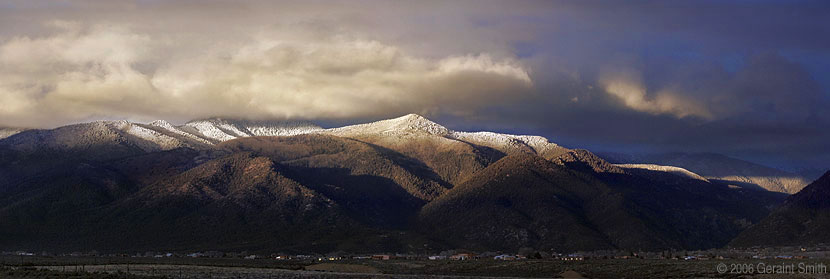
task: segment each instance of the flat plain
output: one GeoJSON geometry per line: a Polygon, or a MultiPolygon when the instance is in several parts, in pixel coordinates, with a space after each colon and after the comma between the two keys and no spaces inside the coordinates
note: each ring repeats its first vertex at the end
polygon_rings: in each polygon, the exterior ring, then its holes
{"type": "Polygon", "coordinates": [[[582,261],[532,260],[501,261],[484,259],[461,261],[439,260],[351,260],[329,261],[303,260],[176,258],[78,257],[6,257],[0,278],[230,278],[557,278],[573,276],[582,276],[586,278],[828,278],[826,267],[830,263],[829,259],[760,259],[682,260],[610,259],[590,259],[582,261]],[[759,270],[758,267],[777,266],[794,266],[792,273],[774,273],[782,270],[759,270]],[[819,270],[815,273],[802,273],[798,264],[806,266],[825,266],[825,270],[819,270]],[[733,265],[752,266],[754,270],[738,272],[730,270],[733,265]],[[717,271],[721,263],[730,268],[725,272],[717,271]]]}

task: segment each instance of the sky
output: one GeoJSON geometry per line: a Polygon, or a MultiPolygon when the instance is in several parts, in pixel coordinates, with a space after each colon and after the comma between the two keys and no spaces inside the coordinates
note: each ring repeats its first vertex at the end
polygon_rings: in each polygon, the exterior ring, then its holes
{"type": "Polygon", "coordinates": [[[457,130],[483,130],[542,135],[563,146],[613,152],[717,152],[782,168],[830,168],[830,2],[822,1],[320,1],[56,1],[0,0],[0,126],[46,128],[101,119],[124,119],[141,122],[163,119],[176,123],[215,116],[252,119],[306,119],[329,125],[363,122],[417,113],[457,130]]]}

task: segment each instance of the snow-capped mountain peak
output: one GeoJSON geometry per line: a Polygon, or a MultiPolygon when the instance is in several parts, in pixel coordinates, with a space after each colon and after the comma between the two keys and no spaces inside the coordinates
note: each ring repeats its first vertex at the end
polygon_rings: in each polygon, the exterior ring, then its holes
{"type": "Polygon", "coordinates": [[[417,114],[410,114],[400,117],[385,120],[330,129],[325,131],[333,134],[347,136],[354,135],[381,134],[392,135],[403,134],[426,134],[440,136],[444,136],[449,134],[450,130],[441,125],[431,121],[417,114]]]}
{"type": "Polygon", "coordinates": [[[410,114],[397,118],[389,120],[389,124],[394,125],[391,127],[400,129],[422,131],[435,135],[445,135],[449,133],[449,130],[443,126],[432,121],[419,115],[415,114],[410,114]]]}
{"type": "Polygon", "coordinates": [[[503,134],[492,132],[461,132],[451,130],[417,114],[409,114],[400,117],[373,122],[329,129],[322,132],[339,136],[352,137],[379,136],[386,136],[391,141],[398,141],[401,136],[432,136],[446,143],[459,142],[490,147],[506,153],[523,152],[542,154],[554,149],[561,148],[554,143],[549,142],[547,138],[536,136],[503,134]]]}

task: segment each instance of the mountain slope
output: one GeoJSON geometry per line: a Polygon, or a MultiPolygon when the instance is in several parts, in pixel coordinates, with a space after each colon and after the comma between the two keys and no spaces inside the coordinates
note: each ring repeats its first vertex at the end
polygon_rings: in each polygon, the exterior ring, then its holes
{"type": "MultiPolygon", "coordinates": [[[[103,195],[111,198],[66,196],[68,201],[92,199],[95,203],[62,207],[61,214],[34,211],[38,206],[52,202],[27,185],[8,197],[9,204],[0,203],[0,220],[10,237],[0,242],[0,247],[34,247],[54,249],[168,249],[204,247],[212,249],[242,247],[249,249],[264,249],[326,252],[339,249],[366,251],[400,250],[407,243],[418,240],[419,236],[394,233],[395,237],[380,237],[412,226],[410,222],[425,203],[451,187],[422,163],[394,151],[355,140],[325,135],[310,134],[287,137],[251,137],[224,142],[210,152],[182,149],[150,153],[99,163],[121,181],[112,185],[129,186],[124,195],[103,195]]],[[[43,184],[44,191],[63,193],[64,186],[43,184]]],[[[62,181],[56,176],[49,176],[46,181],[62,181]]],[[[87,179],[90,173],[78,173],[80,179],[87,179]]],[[[49,199],[63,200],[58,194],[52,194],[49,199]]],[[[97,189],[103,187],[92,184],[84,187],[97,189]]]]}
{"type": "Polygon", "coordinates": [[[420,216],[423,225],[422,229],[439,238],[461,247],[486,248],[507,250],[527,246],[543,249],[580,250],[609,249],[614,247],[600,231],[585,220],[583,209],[587,204],[583,198],[588,195],[602,193],[605,189],[595,187],[570,174],[567,170],[540,157],[520,154],[508,156],[491,165],[448,193],[424,207],[420,216]]]}
{"type": "Polygon", "coordinates": [[[137,144],[129,141],[127,137],[110,122],[95,122],[83,124],[72,125],[50,130],[28,130],[5,139],[0,140],[0,151],[3,155],[0,159],[0,193],[13,187],[21,187],[20,184],[32,178],[41,177],[56,172],[75,169],[77,164],[87,164],[142,154],[147,152],[137,144]]]}
{"type": "Polygon", "coordinates": [[[227,142],[217,146],[231,152],[253,152],[270,158],[293,169],[313,172],[326,170],[329,174],[306,175],[307,177],[317,179],[324,179],[328,177],[336,177],[338,172],[352,176],[378,177],[387,180],[413,197],[423,201],[428,201],[438,196],[451,186],[421,162],[394,151],[356,140],[326,135],[310,134],[291,137],[257,137],[241,139],[227,142]]]}
{"type": "Polygon", "coordinates": [[[508,154],[526,153],[553,156],[568,149],[560,147],[544,138],[536,136],[520,136],[487,132],[472,133],[453,131],[416,114],[410,114],[401,117],[369,123],[324,130],[323,133],[355,139],[393,150],[423,162],[444,180],[453,185],[463,182],[473,174],[508,154]]]}
{"type": "Polygon", "coordinates": [[[110,230],[120,232],[114,235],[104,234],[100,237],[114,245],[127,236],[135,242],[118,248],[131,249],[151,247],[160,247],[171,249],[178,247],[213,247],[258,246],[297,245],[312,238],[325,238],[317,228],[337,229],[350,222],[334,202],[324,196],[285,176],[285,168],[266,158],[242,152],[215,159],[149,186],[127,199],[113,204],[101,218],[107,223],[116,225],[110,230]],[[118,220],[132,220],[127,222],[118,220]]]}
{"type": "Polygon", "coordinates": [[[49,130],[28,130],[17,133],[4,139],[0,138],[0,144],[15,150],[30,151],[37,149],[81,150],[101,149],[101,145],[111,145],[116,144],[138,148],[144,151],[150,151],[169,150],[182,147],[201,149],[209,148],[216,143],[238,138],[256,136],[288,136],[309,133],[323,129],[309,122],[297,121],[261,121],[229,120],[217,118],[202,120],[192,121],[180,126],[173,125],[166,121],[158,120],[145,124],[135,123],[127,121],[101,121],[71,125],[49,130]]]}
{"type": "Polygon", "coordinates": [[[653,164],[680,167],[700,175],[715,182],[733,185],[746,188],[751,188],[791,194],[796,193],[809,183],[810,179],[804,177],[800,175],[764,166],[718,154],[708,153],[682,153],[644,154],[634,155],[614,153],[601,153],[600,156],[614,163],[625,164],[653,164]]]}
{"type": "MultiPolygon", "coordinates": [[[[40,157],[34,158],[14,152],[8,153],[14,155],[9,168],[14,170],[25,169],[32,173],[15,173],[0,186],[0,236],[0,247],[27,247],[43,249],[60,249],[68,244],[73,245],[75,249],[95,246],[95,239],[86,239],[90,242],[82,242],[81,238],[98,236],[89,229],[99,225],[116,225],[124,221],[106,224],[102,224],[96,215],[101,212],[105,212],[107,206],[131,197],[145,187],[165,177],[180,173],[196,164],[195,158],[199,156],[199,152],[189,149],[177,149],[169,151],[146,153],[115,159],[94,160],[74,157],[69,153],[60,151],[44,152],[43,156],[53,157],[49,162],[40,157]]],[[[100,231],[109,231],[102,227],[100,231]]],[[[8,161],[0,160],[3,164],[8,161]]],[[[1,170],[6,170],[5,165],[1,170]]]]}
{"type": "Polygon", "coordinates": [[[767,218],[743,232],[729,244],[735,246],[754,246],[758,245],[771,246],[801,246],[830,243],[830,234],[826,233],[830,230],[830,170],[821,177],[797,193],[789,197],[783,205],[773,211],[767,218]]]}
{"type": "Polygon", "coordinates": [[[122,159],[88,171],[70,170],[74,174],[64,178],[47,177],[42,181],[50,184],[27,183],[25,189],[3,197],[0,201],[0,247],[15,249],[34,249],[56,251],[88,250],[115,251],[175,250],[180,249],[322,252],[341,250],[372,252],[404,249],[406,243],[419,240],[417,236],[402,238],[395,232],[393,237],[382,237],[403,226],[408,226],[407,221],[423,203],[389,180],[377,176],[352,174],[323,167],[310,169],[279,164],[270,158],[245,151],[217,155],[193,166],[200,156],[198,152],[178,149],[122,159]],[[131,168],[127,176],[120,173],[131,168]]]}
{"type": "Polygon", "coordinates": [[[698,180],[706,182],[710,182],[706,178],[682,168],[671,166],[665,166],[650,164],[615,164],[619,167],[627,170],[631,172],[646,173],[668,173],[677,176],[685,178],[698,180]]]}
{"type": "Polygon", "coordinates": [[[67,126],[51,130],[29,130],[0,141],[0,248],[7,250],[35,250],[66,251],[95,249],[101,251],[195,250],[225,250],[321,252],[340,250],[370,252],[472,248],[484,250],[511,250],[524,246],[561,250],[626,249],[658,250],[671,248],[698,249],[722,246],[748,225],[758,222],[782,199],[779,193],[735,189],[696,178],[673,167],[621,167],[610,163],[585,150],[571,150],[549,142],[545,138],[484,132],[470,133],[453,131],[415,114],[398,118],[333,129],[284,124],[277,125],[217,119],[196,121],[178,127],[163,121],[141,124],[119,121],[105,121],[67,126]]]}
{"type": "Polygon", "coordinates": [[[647,176],[633,175],[584,151],[571,151],[551,161],[532,155],[510,155],[489,166],[468,180],[424,207],[420,216],[424,232],[459,246],[506,249],[525,246],[554,249],[560,251],[611,249],[638,249],[651,250],[671,248],[681,249],[721,247],[748,225],[758,221],[770,211],[766,207],[777,204],[781,197],[760,192],[736,190],[702,181],[671,175],[669,179],[654,180],[647,176]]]}

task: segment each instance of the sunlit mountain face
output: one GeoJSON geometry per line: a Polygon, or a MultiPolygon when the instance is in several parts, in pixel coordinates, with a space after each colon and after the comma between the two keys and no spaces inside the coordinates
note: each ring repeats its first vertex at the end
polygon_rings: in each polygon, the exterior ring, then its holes
{"type": "MultiPolygon", "coordinates": [[[[11,0],[0,3],[0,253],[23,256],[44,250],[50,264],[79,264],[63,256],[139,255],[153,258],[216,257],[216,262],[159,262],[203,266],[241,266],[230,257],[284,256],[286,265],[260,267],[366,273],[541,277],[725,277],[717,265],[675,264],[677,275],[615,261],[623,259],[824,259],[828,242],[825,199],[830,156],[830,4],[820,1],[451,1],[98,1],[40,2],[11,0]],[[425,264],[431,255],[433,260],[483,258],[482,266],[460,268],[452,263],[425,264]],[[499,265],[492,260],[529,260],[547,261],[544,269],[531,264],[499,265]],[[314,260],[371,260],[375,261],[312,266],[314,260]],[[407,258],[402,265],[382,265],[389,257],[407,258]],[[573,264],[585,260],[603,260],[601,267],[573,264]]],[[[21,271],[1,260],[0,273],[21,271]]],[[[143,263],[147,261],[108,259],[110,263],[143,263]]],[[[18,275],[44,277],[60,271],[18,275]]]]}

